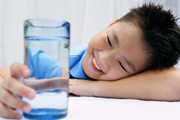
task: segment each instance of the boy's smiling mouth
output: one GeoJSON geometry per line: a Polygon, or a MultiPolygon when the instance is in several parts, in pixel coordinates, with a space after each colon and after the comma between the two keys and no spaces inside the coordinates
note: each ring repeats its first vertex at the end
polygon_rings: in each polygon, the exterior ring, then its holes
{"type": "Polygon", "coordinates": [[[101,66],[97,60],[97,55],[94,51],[93,53],[92,58],[92,64],[94,68],[98,71],[102,73],[103,71],[101,67],[101,66]]]}
{"type": "Polygon", "coordinates": [[[102,71],[98,65],[97,64],[95,58],[93,58],[92,63],[93,61],[93,65],[97,70],[102,72],[102,71]]]}

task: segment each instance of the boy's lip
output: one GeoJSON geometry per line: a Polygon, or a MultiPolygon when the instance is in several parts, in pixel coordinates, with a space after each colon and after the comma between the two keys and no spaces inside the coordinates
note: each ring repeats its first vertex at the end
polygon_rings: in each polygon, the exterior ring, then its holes
{"type": "Polygon", "coordinates": [[[94,67],[99,71],[101,71],[100,67],[98,66],[96,61],[94,57],[92,60],[92,62],[94,67]]]}
{"type": "Polygon", "coordinates": [[[98,56],[97,55],[95,52],[96,51],[93,51],[92,58],[92,63],[94,68],[100,72],[103,72],[103,69],[102,69],[101,65],[97,59],[98,56]]]}

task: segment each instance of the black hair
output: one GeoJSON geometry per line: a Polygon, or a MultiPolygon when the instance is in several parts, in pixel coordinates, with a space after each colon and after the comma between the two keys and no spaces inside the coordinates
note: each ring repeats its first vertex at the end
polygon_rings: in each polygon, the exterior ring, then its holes
{"type": "Polygon", "coordinates": [[[151,49],[151,55],[149,65],[147,69],[161,69],[168,68],[176,64],[177,63],[180,56],[180,29],[177,24],[177,19],[172,13],[172,11],[163,9],[164,8],[160,5],[156,5],[152,3],[145,3],[140,7],[134,8],[129,11],[126,15],[119,19],[121,21],[128,21],[136,23],[141,29],[142,31],[145,42],[151,49]]]}

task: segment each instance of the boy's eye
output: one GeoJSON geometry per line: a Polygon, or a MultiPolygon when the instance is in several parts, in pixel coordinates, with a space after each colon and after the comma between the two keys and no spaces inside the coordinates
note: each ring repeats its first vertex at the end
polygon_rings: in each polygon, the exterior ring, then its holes
{"type": "Polygon", "coordinates": [[[119,63],[122,69],[123,69],[126,73],[127,71],[120,61],[119,62],[119,63]]]}
{"type": "Polygon", "coordinates": [[[112,44],[109,38],[108,33],[107,36],[107,41],[109,46],[112,47],[112,44]]]}

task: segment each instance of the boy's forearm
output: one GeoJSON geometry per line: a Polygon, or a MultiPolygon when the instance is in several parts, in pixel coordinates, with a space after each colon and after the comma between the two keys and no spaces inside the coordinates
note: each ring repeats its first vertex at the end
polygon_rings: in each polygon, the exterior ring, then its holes
{"type": "MultiPolygon", "coordinates": [[[[180,100],[180,70],[174,69],[169,69],[171,70],[158,71],[154,71],[146,72],[116,81],[71,81],[74,82],[78,82],[75,84],[79,84],[79,86],[75,94],[91,96],[109,97],[120,98],[144,99],[147,100],[165,100],[169,101],[180,100]]],[[[71,91],[73,92],[73,88],[71,91]]]]}
{"type": "Polygon", "coordinates": [[[172,69],[172,72],[168,71],[170,72],[165,71],[163,72],[147,72],[143,73],[120,80],[116,81],[112,81],[111,83],[107,82],[99,81],[100,82],[96,84],[96,95],[98,96],[102,95],[103,96],[113,97],[122,98],[144,99],[149,100],[166,100],[171,101],[176,100],[180,100],[180,94],[178,95],[179,90],[180,92],[180,73],[178,76],[172,69]]]}

